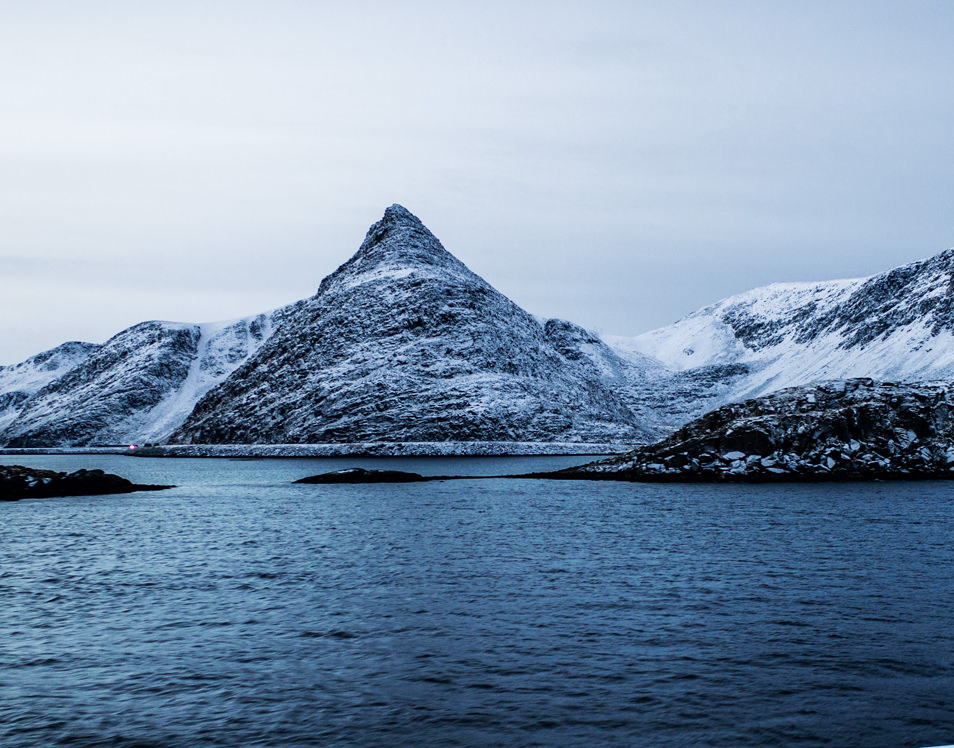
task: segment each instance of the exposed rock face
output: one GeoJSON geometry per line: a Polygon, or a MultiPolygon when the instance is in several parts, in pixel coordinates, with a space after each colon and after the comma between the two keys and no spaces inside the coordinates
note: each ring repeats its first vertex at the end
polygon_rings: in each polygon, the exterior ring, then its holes
{"type": "Polygon", "coordinates": [[[567,322],[551,320],[543,325],[453,258],[415,216],[396,204],[370,229],[357,254],[322,282],[317,294],[286,320],[265,345],[227,380],[206,395],[170,441],[185,443],[302,443],[398,441],[642,441],[646,433],[618,390],[634,375],[633,368],[596,337],[567,322]]]}
{"type": "Polygon", "coordinates": [[[954,395],[950,386],[877,383],[867,379],[859,379],[786,389],[761,398],[724,406],[686,425],[666,439],[623,455],[564,472],[567,476],[630,480],[711,481],[736,480],[850,480],[888,478],[954,478],[954,395]]]}
{"type": "Polygon", "coordinates": [[[25,498],[39,498],[114,494],[151,490],[162,490],[173,486],[137,485],[122,477],[99,470],[87,470],[83,469],[70,473],[59,472],[25,467],[16,465],[0,465],[0,501],[14,501],[25,498]]]}

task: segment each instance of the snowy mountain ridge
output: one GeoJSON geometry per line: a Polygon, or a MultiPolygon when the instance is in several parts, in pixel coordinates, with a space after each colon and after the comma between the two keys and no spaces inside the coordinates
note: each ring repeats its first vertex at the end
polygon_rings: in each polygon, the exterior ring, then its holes
{"type": "Polygon", "coordinates": [[[259,348],[288,308],[246,319],[200,325],[155,321],[142,323],[123,331],[98,347],[84,343],[86,355],[73,358],[71,366],[45,382],[7,414],[0,440],[12,447],[53,446],[124,443],[162,439],[188,416],[198,398],[226,377],[259,348]]]}
{"type": "Polygon", "coordinates": [[[827,311],[841,304],[864,279],[813,283],[775,283],[724,299],[694,312],[671,325],[630,338],[610,337],[607,341],[624,346],[628,340],[631,349],[658,360],[666,368],[677,371],[703,366],[755,361],[759,353],[737,334],[737,322],[743,317],[760,320],[765,327],[794,332],[790,326],[806,309],[827,311]]]}
{"type": "Polygon", "coordinates": [[[703,403],[706,409],[729,402],[760,396],[779,389],[833,379],[866,377],[886,381],[953,381],[954,370],[954,250],[948,250],[933,257],[866,278],[815,283],[779,283],[752,290],[705,307],[670,325],[632,338],[607,338],[607,342],[622,356],[642,355],[656,360],[670,371],[672,382],[709,366],[732,366],[738,371],[724,380],[724,393],[703,403]]]}
{"type": "Polygon", "coordinates": [[[14,422],[24,403],[37,392],[81,363],[101,346],[94,344],[73,341],[65,343],[53,349],[36,355],[18,364],[0,367],[0,432],[14,422]]]}

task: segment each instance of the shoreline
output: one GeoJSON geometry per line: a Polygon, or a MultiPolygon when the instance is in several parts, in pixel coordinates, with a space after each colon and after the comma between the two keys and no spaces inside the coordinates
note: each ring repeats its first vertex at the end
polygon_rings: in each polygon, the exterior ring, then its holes
{"type": "Polygon", "coordinates": [[[163,445],[131,449],[127,446],[1,448],[0,456],[116,454],[134,457],[173,458],[290,458],[313,457],[509,457],[575,456],[593,457],[619,454],[631,450],[634,444],[596,443],[591,444],[558,442],[542,443],[526,442],[370,442],[364,443],[315,444],[211,445],[163,445]]]}

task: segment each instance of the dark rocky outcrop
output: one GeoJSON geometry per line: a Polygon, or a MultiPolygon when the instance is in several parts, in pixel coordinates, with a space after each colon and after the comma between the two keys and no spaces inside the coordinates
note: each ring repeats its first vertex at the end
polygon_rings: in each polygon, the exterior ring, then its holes
{"type": "Polygon", "coordinates": [[[436,479],[431,477],[425,477],[416,473],[392,470],[371,470],[360,468],[348,468],[303,478],[294,482],[298,484],[352,484],[421,482],[436,479]]]}
{"type": "Polygon", "coordinates": [[[26,498],[40,498],[116,494],[167,489],[173,486],[135,484],[125,478],[96,469],[92,470],[83,469],[70,473],[32,468],[16,465],[0,465],[0,501],[13,501],[26,498]]]}
{"type": "Polygon", "coordinates": [[[954,395],[949,385],[909,385],[857,379],[786,389],[764,397],[721,407],[686,425],[666,439],[619,456],[552,474],[548,477],[648,481],[758,481],[912,479],[954,479],[954,395]]]}

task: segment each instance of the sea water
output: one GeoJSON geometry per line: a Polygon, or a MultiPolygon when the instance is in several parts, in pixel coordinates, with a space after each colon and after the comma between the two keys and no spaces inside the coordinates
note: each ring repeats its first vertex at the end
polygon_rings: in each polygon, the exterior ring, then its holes
{"type": "Polygon", "coordinates": [[[138,459],[115,456],[0,457],[1,461],[63,470],[100,467],[140,482],[177,484],[170,491],[116,496],[32,500],[0,504],[0,746],[824,746],[921,746],[954,742],[954,484],[928,482],[815,485],[664,485],[490,479],[387,485],[292,485],[296,478],[346,466],[397,468],[432,474],[504,474],[564,467],[579,458],[368,460],[356,459],[236,460],[138,459]]]}

